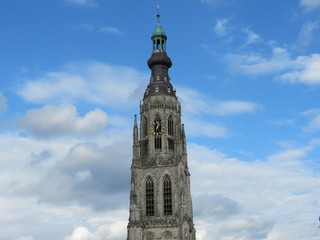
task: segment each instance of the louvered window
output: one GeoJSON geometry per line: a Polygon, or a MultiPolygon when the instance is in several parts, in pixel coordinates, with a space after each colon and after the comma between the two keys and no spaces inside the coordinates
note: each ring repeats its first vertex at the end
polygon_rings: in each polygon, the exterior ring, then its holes
{"type": "Polygon", "coordinates": [[[164,186],[163,192],[164,208],[164,215],[172,215],[172,189],[170,177],[167,174],[164,179],[164,186]]]}
{"type": "Polygon", "coordinates": [[[152,180],[149,176],[146,182],[146,215],[149,216],[154,216],[154,185],[152,180]]]}

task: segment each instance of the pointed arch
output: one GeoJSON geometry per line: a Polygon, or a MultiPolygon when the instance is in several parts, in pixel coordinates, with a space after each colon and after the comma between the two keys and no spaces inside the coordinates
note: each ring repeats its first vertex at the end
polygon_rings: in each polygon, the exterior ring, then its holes
{"type": "Polygon", "coordinates": [[[146,204],[146,215],[149,216],[154,216],[154,184],[152,179],[150,176],[146,178],[146,190],[145,194],[146,204]]]}
{"type": "Polygon", "coordinates": [[[165,231],[163,235],[162,239],[166,240],[170,240],[173,239],[172,233],[169,231],[165,231]]]}
{"type": "Polygon", "coordinates": [[[164,215],[172,215],[172,186],[171,179],[169,175],[165,175],[163,181],[163,203],[164,215]]]}
{"type": "Polygon", "coordinates": [[[151,232],[147,232],[146,237],[145,235],[145,240],[154,240],[154,234],[151,232]]]}

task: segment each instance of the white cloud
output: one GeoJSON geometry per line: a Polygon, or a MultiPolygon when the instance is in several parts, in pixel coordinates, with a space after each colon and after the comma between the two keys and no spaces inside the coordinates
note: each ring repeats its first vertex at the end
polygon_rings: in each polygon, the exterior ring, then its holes
{"type": "Polygon", "coordinates": [[[58,103],[82,101],[114,107],[127,105],[132,106],[137,102],[143,94],[148,77],[147,74],[139,72],[132,68],[120,66],[115,66],[93,61],[81,63],[73,63],[66,65],[64,71],[46,73],[38,79],[27,80],[23,86],[16,92],[28,102],[43,103],[58,103]]]}
{"type": "Polygon", "coordinates": [[[109,26],[99,27],[92,25],[94,24],[86,23],[82,23],[84,24],[80,24],[76,29],[81,30],[90,31],[94,31],[96,30],[100,32],[100,33],[109,34],[119,35],[123,36],[124,34],[124,32],[119,29],[115,27],[109,26]]]}
{"type": "Polygon", "coordinates": [[[94,31],[95,30],[95,26],[89,23],[84,23],[79,25],[79,29],[82,29],[88,31],[94,31]]]}
{"type": "Polygon", "coordinates": [[[218,19],[216,22],[214,29],[214,32],[219,36],[224,36],[228,34],[229,29],[228,25],[229,21],[228,19],[218,19]]]}
{"type": "Polygon", "coordinates": [[[311,109],[307,111],[303,112],[303,115],[307,116],[311,118],[311,120],[307,126],[306,125],[305,130],[310,132],[319,131],[320,129],[320,108],[316,108],[318,109],[311,109]]]}
{"type": "Polygon", "coordinates": [[[22,236],[22,237],[17,238],[14,240],[34,240],[34,238],[29,236],[29,237],[22,236]]]}
{"type": "Polygon", "coordinates": [[[229,62],[229,67],[230,69],[239,73],[251,75],[255,75],[271,73],[276,73],[283,70],[287,69],[293,65],[293,63],[290,59],[289,53],[285,48],[274,47],[272,50],[272,54],[270,58],[265,58],[257,54],[241,55],[234,54],[230,54],[226,55],[226,61],[229,62]]]}
{"type": "Polygon", "coordinates": [[[96,109],[87,113],[84,117],[78,117],[78,115],[76,107],[70,104],[62,104],[57,106],[49,105],[39,109],[28,110],[25,116],[20,119],[19,125],[32,135],[39,137],[45,137],[64,136],[75,135],[77,136],[94,134],[96,133],[107,124],[107,117],[106,113],[99,109],[96,109]]]}
{"type": "Polygon", "coordinates": [[[300,4],[308,9],[314,9],[320,7],[320,0],[300,0],[300,4]]]}
{"type": "Polygon", "coordinates": [[[64,240],[117,240],[124,239],[126,236],[127,230],[126,232],[126,227],[127,221],[119,221],[108,225],[103,225],[98,228],[96,232],[91,232],[90,230],[85,227],[77,227],[70,236],[66,236],[64,240]]]}
{"type": "Polygon", "coordinates": [[[260,42],[261,40],[260,36],[254,32],[250,29],[249,28],[245,28],[244,31],[247,35],[247,44],[250,44],[260,42]]]}
{"type": "Polygon", "coordinates": [[[318,54],[313,54],[309,56],[303,56],[297,57],[297,58],[294,62],[294,68],[290,71],[282,74],[276,78],[278,80],[285,83],[298,84],[296,83],[305,84],[311,86],[319,85],[320,83],[320,55],[318,54]]]}
{"type": "Polygon", "coordinates": [[[66,240],[94,240],[94,236],[87,228],[83,227],[79,227],[75,229],[74,229],[73,233],[69,236],[64,239],[66,240]]]}
{"type": "Polygon", "coordinates": [[[72,4],[80,6],[87,6],[94,7],[98,5],[92,0],[66,0],[66,2],[72,4]]]}
{"type": "Polygon", "coordinates": [[[189,117],[191,118],[186,117],[184,123],[185,121],[185,125],[186,131],[190,136],[205,136],[214,138],[221,137],[226,137],[230,134],[229,133],[228,129],[222,125],[220,125],[207,121],[203,121],[196,118],[189,117]]]}
{"type": "Polygon", "coordinates": [[[235,115],[248,113],[252,113],[262,108],[259,104],[254,103],[245,101],[234,100],[222,101],[216,101],[207,96],[206,96],[195,90],[181,87],[179,87],[179,97],[181,100],[183,107],[184,116],[184,120],[186,128],[186,132],[192,136],[199,136],[201,135],[209,137],[226,137],[230,134],[227,128],[221,124],[217,123],[217,119],[213,120],[208,117],[219,117],[235,115]]]}
{"type": "Polygon", "coordinates": [[[314,203],[320,193],[319,186],[320,182],[319,174],[311,171],[308,164],[303,163],[314,146],[311,142],[305,148],[285,150],[269,157],[265,161],[258,160],[251,162],[242,161],[235,158],[229,158],[217,150],[193,144],[189,145],[188,151],[190,171],[192,175],[193,202],[196,213],[195,217],[198,236],[199,240],[208,239],[224,240],[229,239],[266,239],[279,240],[286,238],[297,240],[301,239],[312,240],[317,236],[316,227],[310,231],[311,227],[314,223],[319,204],[314,203]],[[203,201],[203,199],[212,199],[214,206],[209,202],[203,201]]]}
{"type": "Polygon", "coordinates": [[[245,101],[234,100],[222,101],[216,101],[206,96],[195,90],[179,87],[179,96],[181,100],[184,107],[183,110],[188,114],[198,115],[199,114],[205,114],[219,116],[224,116],[240,114],[249,113],[255,112],[262,107],[258,104],[254,103],[245,101]]]}
{"type": "MultiPolygon", "coordinates": [[[[128,189],[130,162],[130,143],[116,142],[119,137],[117,132],[103,133],[104,140],[100,140],[105,147],[100,147],[94,144],[79,144],[77,139],[70,138],[46,141],[41,141],[12,133],[0,134],[1,167],[0,172],[0,210],[1,214],[0,225],[5,226],[10,226],[10,228],[1,228],[0,233],[1,239],[15,239],[23,236],[27,237],[32,235],[36,239],[42,239],[51,240],[62,239],[66,232],[72,232],[73,227],[84,225],[90,229],[95,229],[103,225],[108,225],[108,240],[119,240],[114,236],[118,236],[127,225],[117,223],[128,220],[128,189]]],[[[131,139],[131,132],[123,136],[121,140],[131,139]]]]}
{"type": "Polygon", "coordinates": [[[265,74],[276,74],[275,79],[276,80],[284,83],[299,84],[297,83],[313,86],[320,84],[320,54],[313,54],[309,56],[297,56],[295,59],[291,58],[289,53],[287,49],[278,47],[273,47],[271,56],[269,58],[263,57],[257,54],[242,55],[234,54],[227,54],[225,59],[229,64],[229,70],[230,70],[239,74],[251,75],[253,76],[265,74]]]}
{"type": "Polygon", "coordinates": [[[299,48],[308,46],[313,40],[314,38],[314,32],[318,29],[320,28],[320,22],[318,21],[314,21],[316,22],[308,22],[304,23],[300,32],[298,36],[297,44],[296,48],[297,46],[299,48]]]}
{"type": "Polygon", "coordinates": [[[118,28],[107,26],[103,27],[101,27],[100,30],[100,32],[110,34],[122,34],[122,33],[118,28]]]}
{"type": "Polygon", "coordinates": [[[0,114],[4,112],[5,112],[5,111],[7,107],[7,100],[5,96],[1,93],[0,94],[0,114]]]}
{"type": "Polygon", "coordinates": [[[306,157],[308,153],[311,149],[310,147],[304,147],[306,148],[296,149],[292,149],[281,151],[278,153],[274,155],[269,156],[268,159],[268,160],[272,161],[276,161],[280,162],[280,161],[284,162],[287,160],[289,160],[289,164],[297,164],[294,161],[300,160],[306,157]]]}

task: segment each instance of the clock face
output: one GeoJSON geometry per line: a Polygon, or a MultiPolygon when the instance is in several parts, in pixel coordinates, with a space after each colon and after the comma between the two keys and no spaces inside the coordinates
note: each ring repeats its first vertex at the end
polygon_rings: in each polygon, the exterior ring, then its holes
{"type": "Polygon", "coordinates": [[[156,135],[161,135],[164,131],[164,126],[160,121],[156,120],[155,120],[152,125],[151,130],[151,134],[156,135]]]}

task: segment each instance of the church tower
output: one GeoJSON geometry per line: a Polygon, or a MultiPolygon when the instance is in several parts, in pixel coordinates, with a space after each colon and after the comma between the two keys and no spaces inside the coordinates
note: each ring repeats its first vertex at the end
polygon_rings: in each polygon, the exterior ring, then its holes
{"type": "Polygon", "coordinates": [[[128,240],[152,240],[161,239],[196,240],[193,218],[192,204],[190,190],[190,174],[188,168],[184,126],[181,122],[181,107],[168,75],[168,70],[172,65],[171,59],[167,56],[166,49],[167,36],[160,24],[160,15],[157,15],[158,23],[152,34],[152,54],[147,63],[151,71],[150,81],[144,94],[143,99],[140,104],[140,127],[138,127],[137,118],[135,115],[133,133],[133,156],[131,170],[130,213],[128,227],[128,240]]]}

